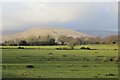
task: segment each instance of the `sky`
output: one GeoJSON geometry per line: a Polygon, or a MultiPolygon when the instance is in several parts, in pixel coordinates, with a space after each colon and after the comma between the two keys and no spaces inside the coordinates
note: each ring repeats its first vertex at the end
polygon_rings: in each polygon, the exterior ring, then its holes
{"type": "Polygon", "coordinates": [[[2,19],[0,19],[0,22],[2,22],[2,29],[3,31],[16,30],[26,30],[32,28],[40,27],[57,28],[64,28],[78,30],[102,30],[113,31],[117,31],[118,29],[118,3],[116,2],[5,2],[3,3],[2,4],[2,8],[0,8],[0,15],[2,12],[2,19]]]}

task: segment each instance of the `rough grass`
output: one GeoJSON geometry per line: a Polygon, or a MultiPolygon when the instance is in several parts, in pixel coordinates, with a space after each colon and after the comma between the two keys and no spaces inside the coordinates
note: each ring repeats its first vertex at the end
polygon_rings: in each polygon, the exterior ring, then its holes
{"type": "MultiPolygon", "coordinates": [[[[44,50],[49,49],[63,48],[70,48],[67,46],[0,46],[0,48],[5,49],[18,49],[18,47],[24,47],[26,49],[46,49],[44,50]]],[[[111,45],[113,44],[109,45],[104,45],[100,44],[102,45],[79,45],[74,47],[74,49],[80,49],[82,47],[86,47],[87,48],[88,47],[92,49],[118,49],[118,45],[111,45]]]]}
{"type": "MultiPolygon", "coordinates": [[[[118,62],[114,61],[115,60],[111,61],[109,60],[113,57],[118,56],[118,50],[114,50],[114,49],[118,49],[117,45],[86,45],[82,46],[76,46],[75,50],[56,50],[56,48],[61,47],[68,47],[66,46],[27,46],[24,48],[30,47],[28,48],[33,47],[30,49],[11,49],[11,46],[10,49],[3,49],[2,55],[3,57],[3,66],[2,64],[3,70],[3,77],[6,78],[117,78],[118,76],[118,62]],[[98,49],[96,50],[80,50],[81,47],[88,47],[98,49]],[[25,67],[29,65],[31,65],[35,67],[33,68],[27,68],[25,67]],[[106,74],[112,74],[112,76],[106,76],[106,74]],[[44,48],[44,49],[35,49],[37,48],[44,48]],[[45,50],[44,50],[45,48],[47,49],[45,50]]],[[[6,46],[7,48],[10,46],[6,46]]],[[[15,47],[17,46],[12,46],[15,47]]],[[[5,47],[4,45],[3,47],[5,47]]]]}

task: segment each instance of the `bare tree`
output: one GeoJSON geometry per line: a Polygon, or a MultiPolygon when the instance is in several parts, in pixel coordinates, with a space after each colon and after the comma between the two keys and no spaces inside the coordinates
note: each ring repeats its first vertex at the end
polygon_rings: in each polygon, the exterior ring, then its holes
{"type": "Polygon", "coordinates": [[[57,38],[57,43],[61,45],[67,44],[65,43],[69,40],[67,40],[68,38],[66,36],[62,35],[57,38]]]}
{"type": "Polygon", "coordinates": [[[67,45],[72,49],[74,49],[75,46],[80,44],[80,39],[78,38],[68,37],[67,45]]]}
{"type": "Polygon", "coordinates": [[[118,43],[118,35],[111,35],[109,36],[104,38],[105,43],[110,44],[114,44],[118,43]]]}

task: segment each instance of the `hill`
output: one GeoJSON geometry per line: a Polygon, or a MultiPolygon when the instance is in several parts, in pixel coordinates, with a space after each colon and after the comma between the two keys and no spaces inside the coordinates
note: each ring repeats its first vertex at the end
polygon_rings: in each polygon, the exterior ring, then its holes
{"type": "Polygon", "coordinates": [[[56,38],[62,35],[69,37],[70,36],[76,38],[85,37],[89,37],[91,36],[81,32],[79,32],[69,29],[64,29],[50,28],[34,28],[21,32],[17,33],[8,35],[3,35],[3,40],[2,38],[3,41],[7,40],[22,39],[26,39],[30,37],[34,37],[43,36],[49,35],[55,38],[56,38]]]}

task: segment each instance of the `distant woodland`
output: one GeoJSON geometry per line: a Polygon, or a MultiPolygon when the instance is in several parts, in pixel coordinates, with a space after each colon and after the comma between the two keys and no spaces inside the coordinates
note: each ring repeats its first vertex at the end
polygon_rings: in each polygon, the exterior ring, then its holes
{"type": "Polygon", "coordinates": [[[99,37],[85,37],[77,38],[62,36],[62,35],[57,38],[53,38],[52,36],[48,35],[47,36],[43,36],[33,37],[26,39],[17,39],[13,40],[5,41],[1,44],[4,46],[43,46],[47,45],[45,46],[50,45],[72,45],[70,46],[79,45],[94,44],[117,44],[118,42],[118,35],[111,35],[103,38],[99,37]]]}

